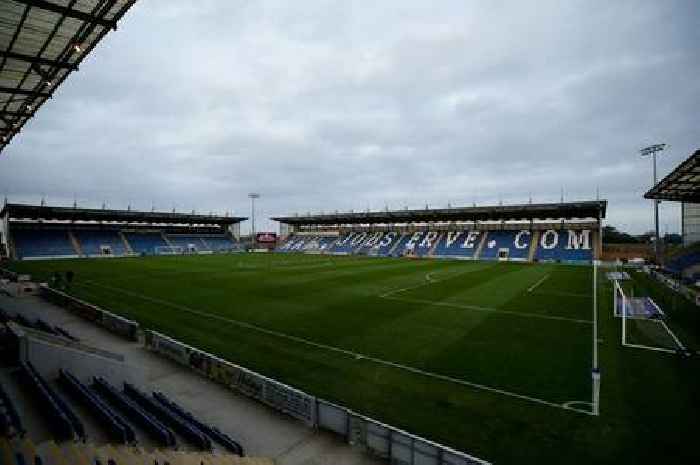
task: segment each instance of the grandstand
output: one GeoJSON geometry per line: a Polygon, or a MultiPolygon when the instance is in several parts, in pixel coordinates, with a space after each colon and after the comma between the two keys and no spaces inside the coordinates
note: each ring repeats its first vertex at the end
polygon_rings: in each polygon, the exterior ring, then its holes
{"type": "Polygon", "coordinates": [[[246,218],[239,217],[153,212],[142,212],[127,210],[86,209],[73,207],[52,207],[40,205],[5,204],[0,213],[0,241],[10,258],[22,260],[91,257],[113,257],[183,253],[195,254],[240,251],[239,226],[246,218]]]}
{"type": "Polygon", "coordinates": [[[403,256],[501,261],[589,263],[601,256],[600,226],[607,207],[607,201],[588,201],[550,204],[413,210],[279,217],[274,218],[288,233],[277,248],[279,252],[321,253],[338,255],[403,256]]]}

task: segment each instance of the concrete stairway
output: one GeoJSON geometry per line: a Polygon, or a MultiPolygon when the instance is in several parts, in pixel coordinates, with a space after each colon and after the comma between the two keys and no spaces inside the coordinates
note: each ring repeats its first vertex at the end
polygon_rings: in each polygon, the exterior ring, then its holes
{"type": "Polygon", "coordinates": [[[81,245],[80,244],[78,240],[71,230],[68,230],[68,235],[72,245],[76,253],[80,256],[84,256],[81,245]]]}
{"type": "Polygon", "coordinates": [[[537,230],[532,232],[531,239],[530,248],[528,258],[528,262],[533,262],[535,257],[536,252],[540,241],[541,231],[537,230]]]}
{"type": "Polygon", "coordinates": [[[482,237],[480,242],[473,256],[473,260],[477,260],[481,258],[481,254],[486,243],[488,236],[488,231],[483,231],[482,237]]]}
{"type": "Polygon", "coordinates": [[[393,256],[394,253],[396,249],[404,238],[405,238],[408,233],[402,233],[401,235],[391,248],[388,253],[387,256],[393,256]]]}
{"type": "Polygon", "coordinates": [[[426,256],[430,257],[434,256],[434,254],[435,250],[442,239],[447,233],[443,232],[439,232],[437,237],[434,241],[429,250],[426,254],[426,256]]]}
{"type": "Polygon", "coordinates": [[[129,254],[133,254],[134,252],[124,233],[120,231],[119,235],[124,244],[125,249],[128,255],[129,254]]]}
{"type": "Polygon", "coordinates": [[[48,441],[36,446],[28,439],[12,439],[0,438],[0,463],[12,465],[23,463],[30,465],[37,463],[48,465],[93,465],[98,462],[107,465],[111,460],[116,465],[270,465],[274,465],[273,460],[265,458],[240,457],[236,455],[214,452],[202,452],[159,449],[148,451],[137,447],[121,445],[94,445],[89,443],[67,442],[58,444],[53,441],[48,441]]]}

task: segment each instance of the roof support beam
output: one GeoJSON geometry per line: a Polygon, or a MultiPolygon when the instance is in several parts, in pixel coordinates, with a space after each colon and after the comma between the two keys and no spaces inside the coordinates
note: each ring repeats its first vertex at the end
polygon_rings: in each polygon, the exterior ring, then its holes
{"type": "Polygon", "coordinates": [[[9,87],[4,87],[0,86],[0,93],[5,93],[30,96],[38,97],[51,98],[51,94],[46,92],[37,91],[24,89],[20,89],[9,87]]]}
{"type": "Polygon", "coordinates": [[[31,64],[44,65],[54,67],[74,70],[78,69],[77,65],[69,63],[52,60],[34,56],[21,54],[13,52],[5,51],[0,51],[0,57],[3,57],[26,62],[31,64]]]}
{"type": "Polygon", "coordinates": [[[88,13],[52,3],[44,0],[14,0],[14,1],[25,5],[42,9],[83,21],[100,25],[104,27],[116,30],[116,21],[111,21],[100,18],[88,13]]]}
{"type": "Polygon", "coordinates": [[[0,118],[5,117],[16,117],[14,118],[28,117],[32,116],[32,114],[28,112],[13,111],[5,110],[0,110],[0,118]]]}

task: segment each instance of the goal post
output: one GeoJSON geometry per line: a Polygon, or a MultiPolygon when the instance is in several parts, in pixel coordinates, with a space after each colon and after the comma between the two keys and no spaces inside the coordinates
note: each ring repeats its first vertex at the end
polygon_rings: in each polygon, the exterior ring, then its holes
{"type": "Polygon", "coordinates": [[[613,300],[614,316],[621,318],[621,346],[661,352],[674,353],[681,353],[686,351],[685,346],[669,327],[665,320],[666,316],[664,312],[652,298],[645,296],[636,297],[617,280],[612,282],[614,287],[613,300]]]}
{"type": "Polygon", "coordinates": [[[155,255],[181,255],[186,253],[185,247],[180,246],[176,246],[168,245],[166,246],[156,246],[154,249],[155,255]]]}

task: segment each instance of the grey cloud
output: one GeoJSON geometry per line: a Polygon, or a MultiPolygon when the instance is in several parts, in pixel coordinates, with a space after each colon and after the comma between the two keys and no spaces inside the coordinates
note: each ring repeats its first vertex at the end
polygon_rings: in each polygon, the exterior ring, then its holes
{"type": "MultiPolygon", "coordinates": [[[[71,202],[74,195],[93,206],[107,199],[111,207],[168,208],[248,212],[247,192],[260,190],[262,216],[297,212],[433,205],[507,202],[556,201],[563,186],[567,199],[592,198],[597,189],[610,200],[609,222],[639,232],[650,228],[650,206],[641,197],[650,184],[650,164],[635,153],[647,143],[668,142],[672,148],[658,160],[663,175],[700,145],[697,109],[700,105],[700,32],[693,21],[700,12],[697,2],[471,2],[380,2],[186,1],[139,1],[117,31],[110,35],[0,158],[0,192],[13,200],[37,201],[43,192],[53,202],[71,202]]],[[[662,223],[678,229],[677,206],[664,204],[662,223]]],[[[259,228],[274,227],[264,219],[259,228]]]]}

